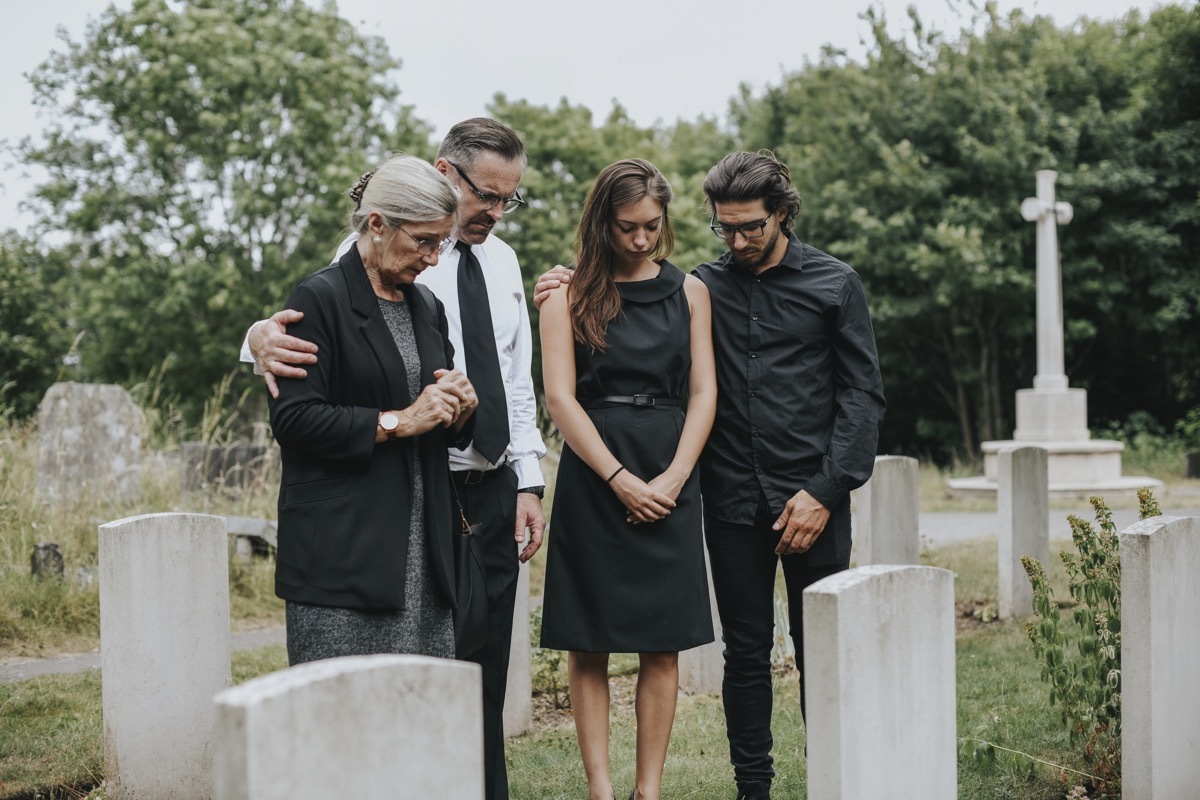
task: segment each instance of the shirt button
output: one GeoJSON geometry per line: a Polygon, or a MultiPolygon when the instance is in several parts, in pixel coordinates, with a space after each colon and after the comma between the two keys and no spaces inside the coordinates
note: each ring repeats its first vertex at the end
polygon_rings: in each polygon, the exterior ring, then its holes
{"type": "Polygon", "coordinates": [[[759,319],[759,315],[755,314],[754,313],[751,317],[751,318],[753,321],[757,321],[759,319]]]}
{"type": "Polygon", "coordinates": [[[763,470],[761,466],[756,465],[755,467],[755,471],[757,474],[761,474],[763,470]]]}
{"type": "Polygon", "coordinates": [[[757,354],[753,352],[752,352],[749,354],[751,359],[753,359],[757,357],[757,354]]]}

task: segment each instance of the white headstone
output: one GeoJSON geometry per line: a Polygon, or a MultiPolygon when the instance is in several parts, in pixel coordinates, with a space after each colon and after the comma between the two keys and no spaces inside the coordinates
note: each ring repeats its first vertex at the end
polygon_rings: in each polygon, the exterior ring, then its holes
{"type": "Polygon", "coordinates": [[[69,382],[53,384],[40,402],[38,413],[37,495],[42,501],[66,502],[83,496],[101,494],[119,502],[136,501],[140,495],[139,465],[142,422],[142,412],[121,386],[69,382]]]}
{"type": "Polygon", "coordinates": [[[533,724],[530,625],[530,569],[528,564],[521,564],[518,575],[509,665],[503,714],[503,730],[506,737],[522,735],[530,730],[533,724]]]}
{"type": "Polygon", "coordinates": [[[815,583],[803,592],[808,795],[823,800],[858,800],[899,795],[927,800],[954,800],[957,792],[954,611],[953,572],[931,567],[873,565],[842,572],[815,583]]]}
{"type": "Polygon", "coordinates": [[[1200,692],[1196,684],[1196,668],[1200,659],[1200,517],[1157,517],[1136,523],[1119,534],[1121,561],[1121,619],[1122,795],[1126,800],[1195,797],[1200,786],[1200,692]]]}
{"type": "Polygon", "coordinates": [[[412,655],[375,655],[345,657],[312,662],[263,676],[216,695],[217,747],[215,769],[216,800],[294,800],[298,798],[388,798],[394,800],[483,800],[484,786],[480,668],[477,664],[412,655]]]}
{"type": "Polygon", "coordinates": [[[918,505],[918,486],[919,464],[915,458],[885,455],[876,457],[872,477],[855,494],[855,541],[856,563],[860,566],[871,564],[889,564],[918,565],[920,549],[918,505]]]}
{"type": "Polygon", "coordinates": [[[227,533],[223,517],[171,513],[132,517],[99,526],[99,565],[102,689],[106,780],[111,798],[211,798],[213,731],[211,701],[213,694],[230,685],[230,647],[227,533]]]}
{"type": "Polygon", "coordinates": [[[705,564],[708,583],[710,610],[715,637],[714,642],[679,653],[679,676],[680,686],[684,691],[694,694],[709,694],[721,692],[724,668],[722,632],[712,580],[707,549],[705,547],[705,564]]]}
{"type": "Polygon", "coordinates": [[[1049,569],[1048,453],[1041,447],[1008,447],[999,451],[998,474],[998,613],[1001,620],[1028,616],[1033,613],[1033,589],[1021,563],[1022,556],[1029,555],[1049,569]]]}

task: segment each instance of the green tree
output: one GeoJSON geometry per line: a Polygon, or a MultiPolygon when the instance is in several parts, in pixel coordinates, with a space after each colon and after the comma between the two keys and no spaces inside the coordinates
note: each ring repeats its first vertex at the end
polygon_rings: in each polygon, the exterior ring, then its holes
{"type": "Polygon", "coordinates": [[[68,271],[61,252],[42,248],[10,231],[0,236],[0,422],[9,417],[21,418],[31,415],[36,409],[47,388],[69,368],[64,361],[71,354],[73,341],[69,318],[74,286],[65,280],[68,271]]]}
{"type": "Polygon", "coordinates": [[[65,50],[53,54],[31,76],[37,100],[55,119],[40,141],[25,141],[20,149],[24,159],[43,165],[52,177],[38,189],[47,226],[65,233],[75,254],[80,306],[74,322],[82,331],[83,369],[89,377],[128,384],[142,380],[161,365],[164,390],[195,415],[215,383],[234,366],[240,336],[247,323],[278,306],[298,277],[328,262],[349,208],[344,191],[388,149],[406,149],[428,156],[428,127],[399,104],[391,73],[398,65],[379,38],[362,36],[329,5],[318,11],[297,0],[200,0],[172,5],[164,0],[136,0],[128,12],[111,7],[89,26],[81,43],[64,37],[65,50]]]}
{"type": "MultiPolygon", "coordinates": [[[[1076,221],[1062,235],[1068,371],[1076,385],[1094,379],[1092,416],[1106,419],[1112,405],[1113,374],[1146,354],[1120,341],[1128,328],[1110,331],[1110,313],[1122,305],[1126,319],[1146,311],[1154,301],[1129,303],[1130,287],[1113,272],[1116,253],[1135,255],[1131,265],[1153,260],[1172,281],[1149,281],[1141,290],[1172,295],[1170,319],[1194,318],[1193,301],[1175,296],[1175,287],[1195,284],[1182,274],[1188,260],[1171,253],[1169,229],[1151,220],[1195,215],[1195,170],[1175,179],[1178,201],[1169,209],[1154,193],[1161,175],[1134,141],[1148,137],[1145,111],[1164,75],[1184,75],[1196,59],[1177,19],[1183,9],[1167,8],[1152,16],[1150,29],[1175,32],[1174,46],[1155,45],[1136,13],[1119,22],[1083,21],[1061,29],[1045,17],[1001,16],[989,5],[975,25],[952,39],[923,27],[914,12],[911,34],[892,34],[884,18],[870,13],[875,44],[861,65],[832,50],[757,99],[746,92],[733,108],[744,148],[771,147],[790,165],[810,209],[798,222],[799,235],[857,267],[870,292],[890,406],[882,444],[885,449],[975,456],[978,441],[1010,435],[1014,389],[1030,385],[1034,370],[1034,232],[1018,215],[1020,200],[1033,192],[1036,169],[1058,169],[1062,195],[1077,207],[1076,221]],[[1139,188],[1140,209],[1112,207],[1119,186],[1139,188]],[[1108,231],[1112,247],[1098,246],[1095,231],[1108,231]],[[1175,54],[1149,60],[1148,46],[1175,54]]],[[[1186,166],[1191,140],[1179,133],[1171,141],[1169,163],[1186,166]]],[[[1147,321],[1128,319],[1141,333],[1152,331],[1147,321]]],[[[1193,114],[1194,105],[1176,104],[1174,114],[1193,114]]]]}

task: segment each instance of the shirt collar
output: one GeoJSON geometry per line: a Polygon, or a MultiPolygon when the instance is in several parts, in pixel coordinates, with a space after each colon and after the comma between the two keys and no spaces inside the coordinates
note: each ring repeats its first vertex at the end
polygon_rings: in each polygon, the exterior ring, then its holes
{"type": "MultiPolygon", "coordinates": [[[[782,260],[777,266],[786,267],[798,271],[803,271],[805,260],[804,256],[805,246],[790,230],[785,232],[788,242],[788,247],[782,260]]],[[[729,271],[745,275],[752,274],[733,263],[732,253],[727,250],[716,262],[729,271]]]]}

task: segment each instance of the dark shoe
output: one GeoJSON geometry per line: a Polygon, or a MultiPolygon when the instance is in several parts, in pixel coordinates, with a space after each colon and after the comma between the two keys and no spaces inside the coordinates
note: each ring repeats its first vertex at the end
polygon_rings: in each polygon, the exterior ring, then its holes
{"type": "Polygon", "coordinates": [[[753,782],[755,783],[739,784],[736,800],[770,800],[770,784],[762,782],[753,782]]]}

